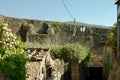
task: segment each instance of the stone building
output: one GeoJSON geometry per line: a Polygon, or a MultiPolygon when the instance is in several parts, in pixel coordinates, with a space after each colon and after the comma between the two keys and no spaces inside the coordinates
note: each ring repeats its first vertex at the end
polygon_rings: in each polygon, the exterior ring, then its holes
{"type": "Polygon", "coordinates": [[[26,64],[27,72],[27,79],[25,80],[42,80],[46,79],[47,80],[49,78],[53,80],[62,80],[62,77],[64,73],[64,61],[62,61],[58,59],[53,59],[50,54],[50,50],[49,49],[35,48],[29,48],[26,52],[28,57],[31,61],[26,64]]]}

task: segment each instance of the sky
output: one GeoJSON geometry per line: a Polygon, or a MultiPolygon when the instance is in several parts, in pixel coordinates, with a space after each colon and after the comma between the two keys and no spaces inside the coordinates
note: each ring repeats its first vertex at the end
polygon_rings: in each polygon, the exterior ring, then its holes
{"type": "MultiPolygon", "coordinates": [[[[73,21],[73,20],[68,13],[65,8],[61,0],[0,0],[0,14],[6,16],[20,18],[31,19],[42,20],[55,21],[64,22],[69,21],[73,21]]],[[[76,21],[92,24],[108,26],[113,26],[113,25],[116,21],[117,10],[116,9],[116,5],[114,4],[116,0],[64,0],[64,2],[69,10],[74,19],[75,17],[76,19],[76,21]]]]}

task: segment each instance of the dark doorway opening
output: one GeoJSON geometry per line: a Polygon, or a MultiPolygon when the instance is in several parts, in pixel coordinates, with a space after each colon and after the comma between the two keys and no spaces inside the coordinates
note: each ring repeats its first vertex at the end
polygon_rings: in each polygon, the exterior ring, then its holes
{"type": "Polygon", "coordinates": [[[103,80],[103,67],[89,67],[88,70],[87,77],[86,75],[86,80],[103,80]]]}
{"type": "Polygon", "coordinates": [[[50,79],[51,78],[52,68],[51,67],[47,67],[46,72],[46,79],[50,79]]]}
{"type": "Polygon", "coordinates": [[[71,80],[71,64],[67,64],[66,63],[65,68],[66,66],[65,71],[62,78],[64,78],[61,80],[71,80]]]}

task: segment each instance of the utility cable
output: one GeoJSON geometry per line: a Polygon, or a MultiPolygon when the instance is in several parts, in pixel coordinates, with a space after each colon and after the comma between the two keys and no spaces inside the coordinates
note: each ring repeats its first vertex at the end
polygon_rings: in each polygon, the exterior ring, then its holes
{"type": "Polygon", "coordinates": [[[65,0],[61,0],[61,1],[63,4],[66,10],[72,19],[74,19],[66,5],[64,1],[65,0]]]}

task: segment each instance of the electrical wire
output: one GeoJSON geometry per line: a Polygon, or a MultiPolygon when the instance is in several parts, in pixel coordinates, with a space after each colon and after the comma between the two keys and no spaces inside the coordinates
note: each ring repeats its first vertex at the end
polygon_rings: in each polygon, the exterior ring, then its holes
{"type": "Polygon", "coordinates": [[[71,18],[74,19],[72,15],[66,5],[64,1],[65,0],[61,0],[61,1],[63,4],[66,10],[71,18]]]}

